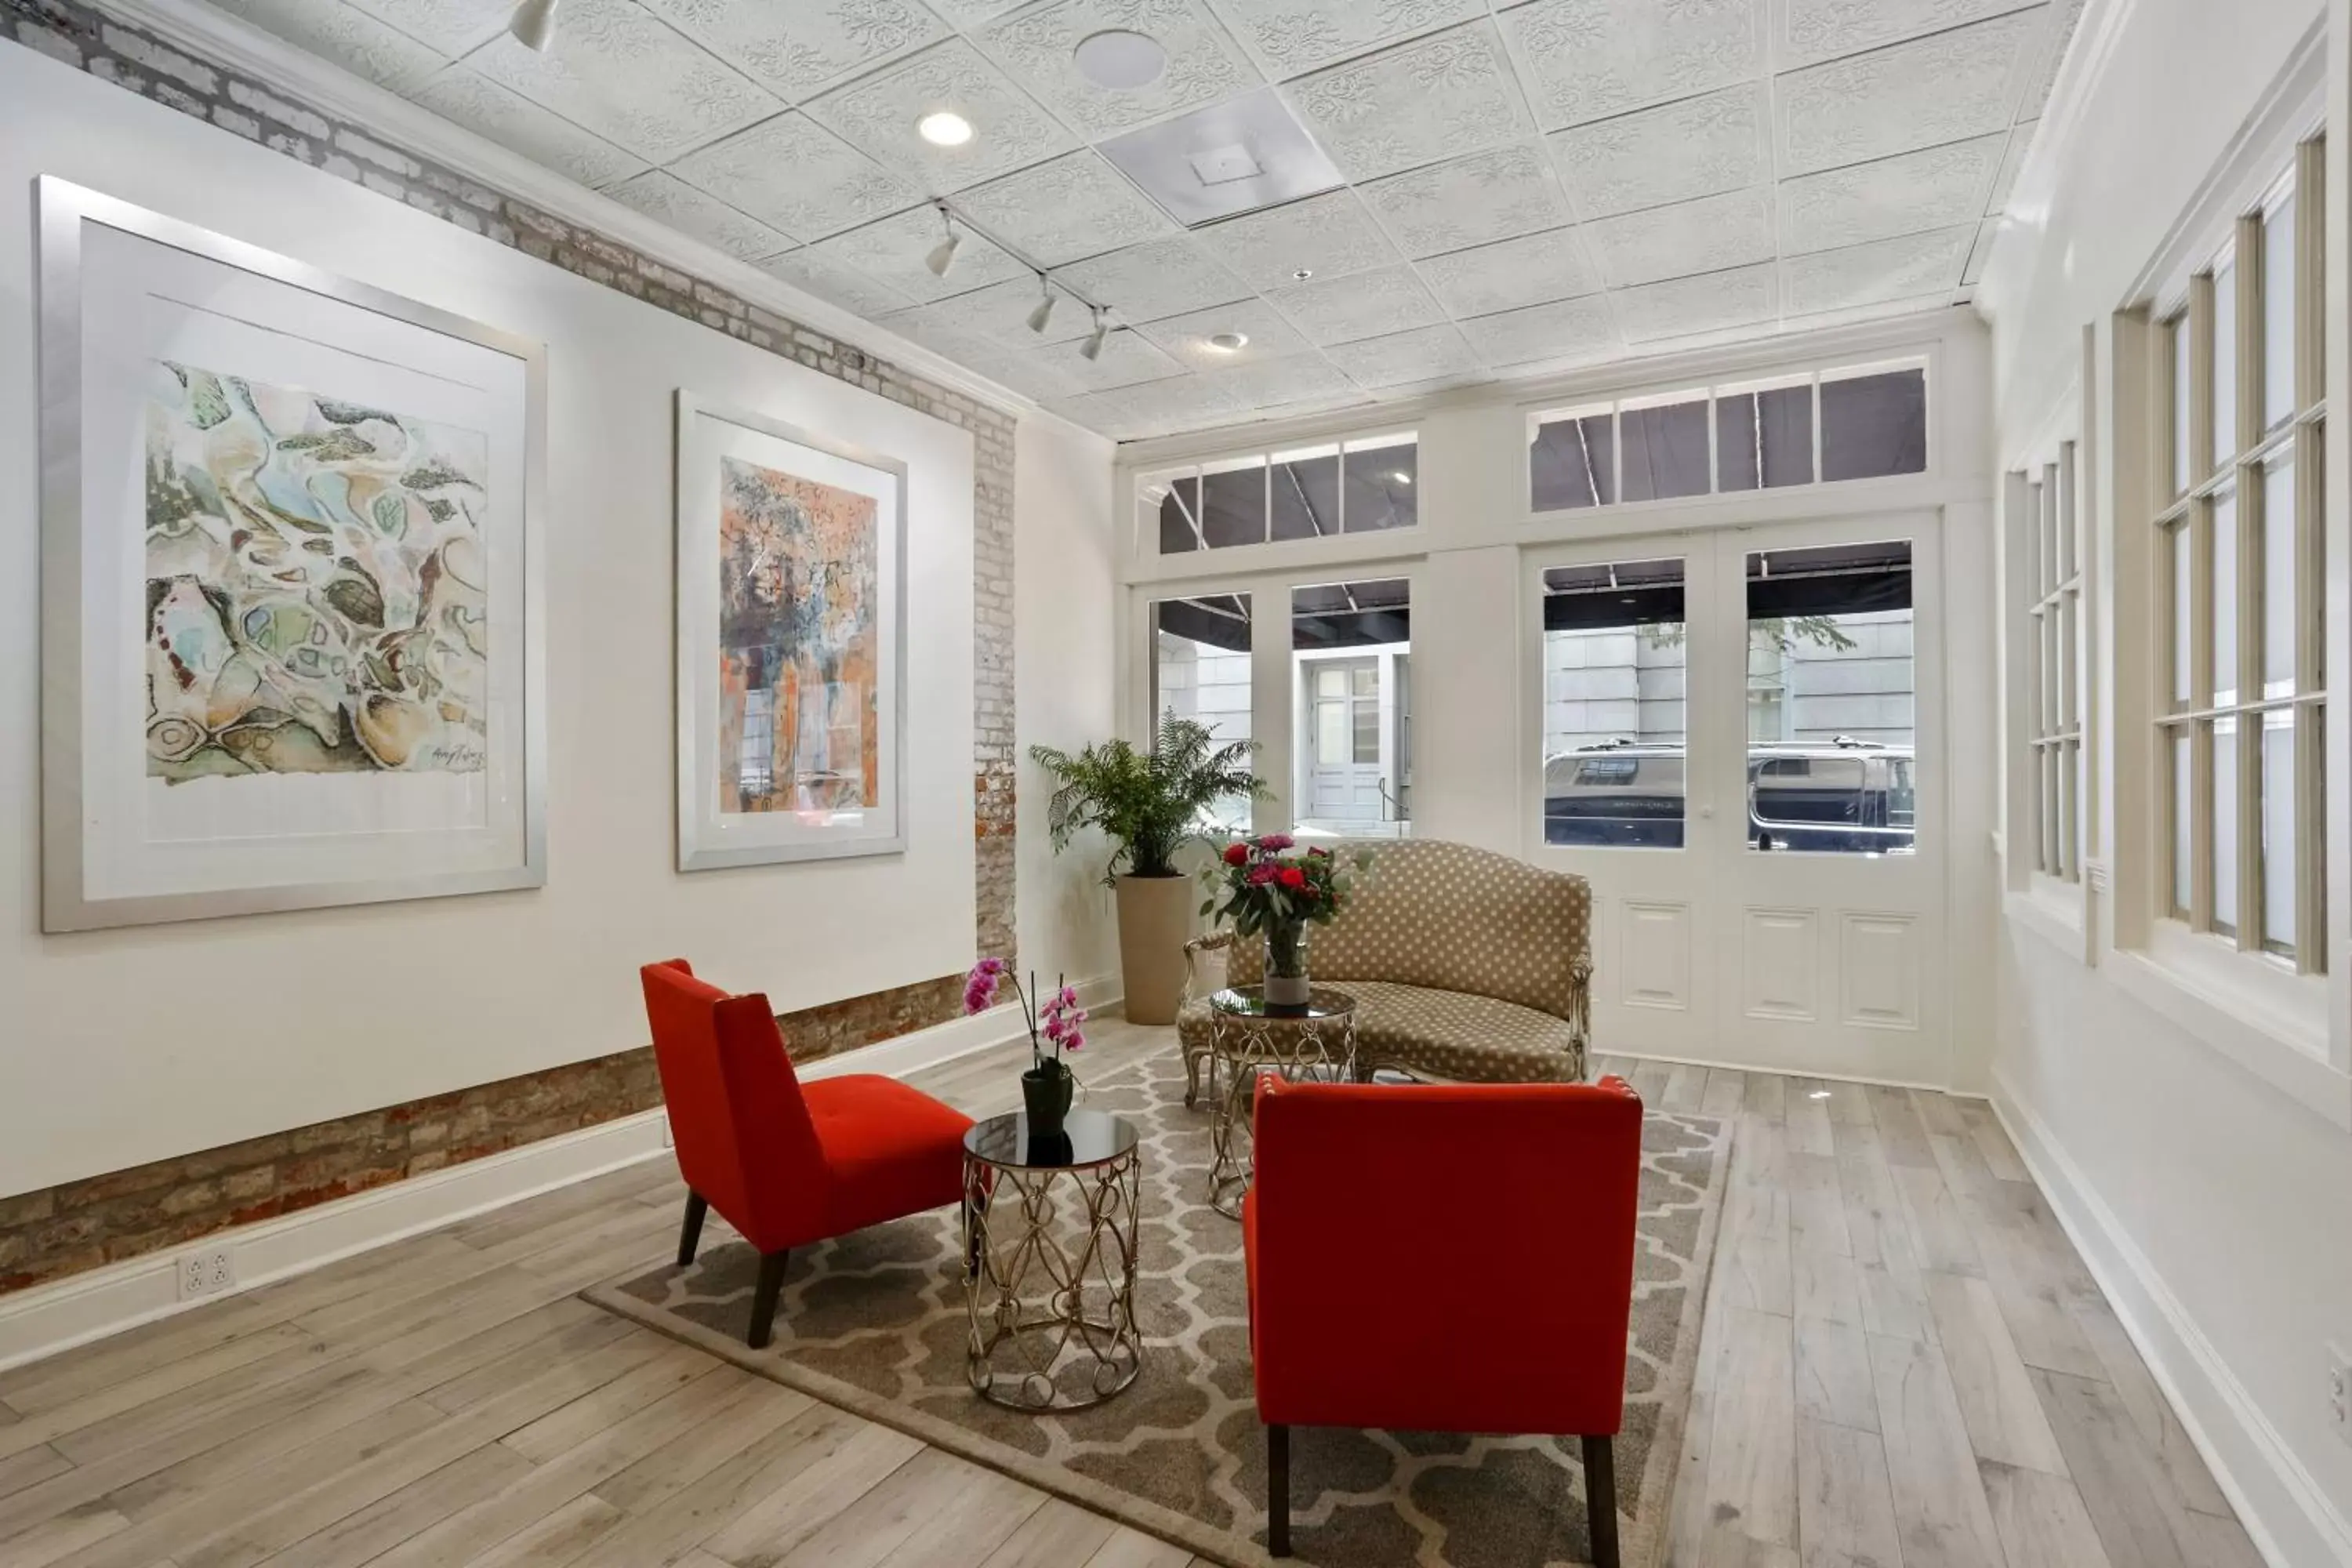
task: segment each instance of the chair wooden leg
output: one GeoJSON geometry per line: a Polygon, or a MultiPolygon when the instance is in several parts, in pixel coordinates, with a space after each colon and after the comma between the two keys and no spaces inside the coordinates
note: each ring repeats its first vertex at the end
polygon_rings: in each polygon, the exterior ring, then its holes
{"type": "Polygon", "coordinates": [[[677,1266],[684,1268],[695,1261],[701,1229],[708,1209],[707,1200],[698,1194],[689,1191],[686,1205],[680,1236],[677,1266]]]}
{"type": "Polygon", "coordinates": [[[762,1254],[752,1302],[746,1344],[752,1349],[765,1348],[772,1341],[773,1321],[789,1256],[788,1249],[762,1254]]]}
{"type": "Polygon", "coordinates": [[[1619,1568],[1617,1505],[1613,1469],[1613,1449],[1612,1437],[1588,1436],[1581,1438],[1592,1555],[1595,1568],[1619,1568]]]}
{"type": "Polygon", "coordinates": [[[1271,1424],[1266,1428],[1268,1461],[1268,1551],[1273,1557],[1288,1557],[1291,1553],[1289,1537],[1289,1426],[1271,1424]]]}

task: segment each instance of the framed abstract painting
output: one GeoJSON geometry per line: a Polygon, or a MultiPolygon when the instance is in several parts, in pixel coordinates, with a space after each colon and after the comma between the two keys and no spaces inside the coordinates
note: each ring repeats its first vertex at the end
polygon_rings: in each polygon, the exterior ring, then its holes
{"type": "Polygon", "coordinates": [[[46,175],[39,181],[43,551],[44,929],[54,931],[533,887],[546,879],[539,517],[544,481],[544,360],[541,346],[46,175]]]}
{"type": "Polygon", "coordinates": [[[906,464],[748,411],[716,406],[678,393],[677,493],[678,866],[683,870],[901,852],[906,848],[903,728],[907,471],[906,464]]]}

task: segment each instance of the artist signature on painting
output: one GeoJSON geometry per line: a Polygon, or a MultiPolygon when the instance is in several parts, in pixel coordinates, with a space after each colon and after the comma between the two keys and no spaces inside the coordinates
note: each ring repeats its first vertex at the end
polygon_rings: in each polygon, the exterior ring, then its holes
{"type": "Polygon", "coordinates": [[[480,771],[486,764],[486,750],[482,746],[466,742],[441,742],[429,747],[423,755],[434,771],[457,772],[480,771]]]}

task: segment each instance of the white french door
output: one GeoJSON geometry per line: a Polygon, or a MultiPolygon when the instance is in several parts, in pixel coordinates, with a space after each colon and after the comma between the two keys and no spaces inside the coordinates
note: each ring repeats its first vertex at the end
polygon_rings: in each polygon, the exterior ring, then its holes
{"type": "Polygon", "coordinates": [[[1636,536],[1529,552],[1528,579],[1540,665],[1525,776],[1534,783],[1525,811],[1530,858],[1580,872],[1594,888],[1595,1049],[1809,1073],[1940,1083],[1948,1078],[1943,918],[1946,858],[1937,521],[1929,515],[1636,536]]]}

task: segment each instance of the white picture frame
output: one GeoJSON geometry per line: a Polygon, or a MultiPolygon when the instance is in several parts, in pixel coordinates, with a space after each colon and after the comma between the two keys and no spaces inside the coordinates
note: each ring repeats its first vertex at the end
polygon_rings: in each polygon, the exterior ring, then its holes
{"type": "Polygon", "coordinates": [[[677,394],[676,479],[677,867],[682,871],[904,853],[908,847],[906,751],[908,466],[903,460],[748,410],[709,402],[682,388],[677,394]],[[753,547],[746,531],[757,527],[768,542],[753,547]]]}
{"type": "Polygon", "coordinates": [[[543,346],[54,177],[37,180],[42,478],[44,929],[52,932],[538,887],[546,879],[542,546],[546,370],[543,346]]]}

